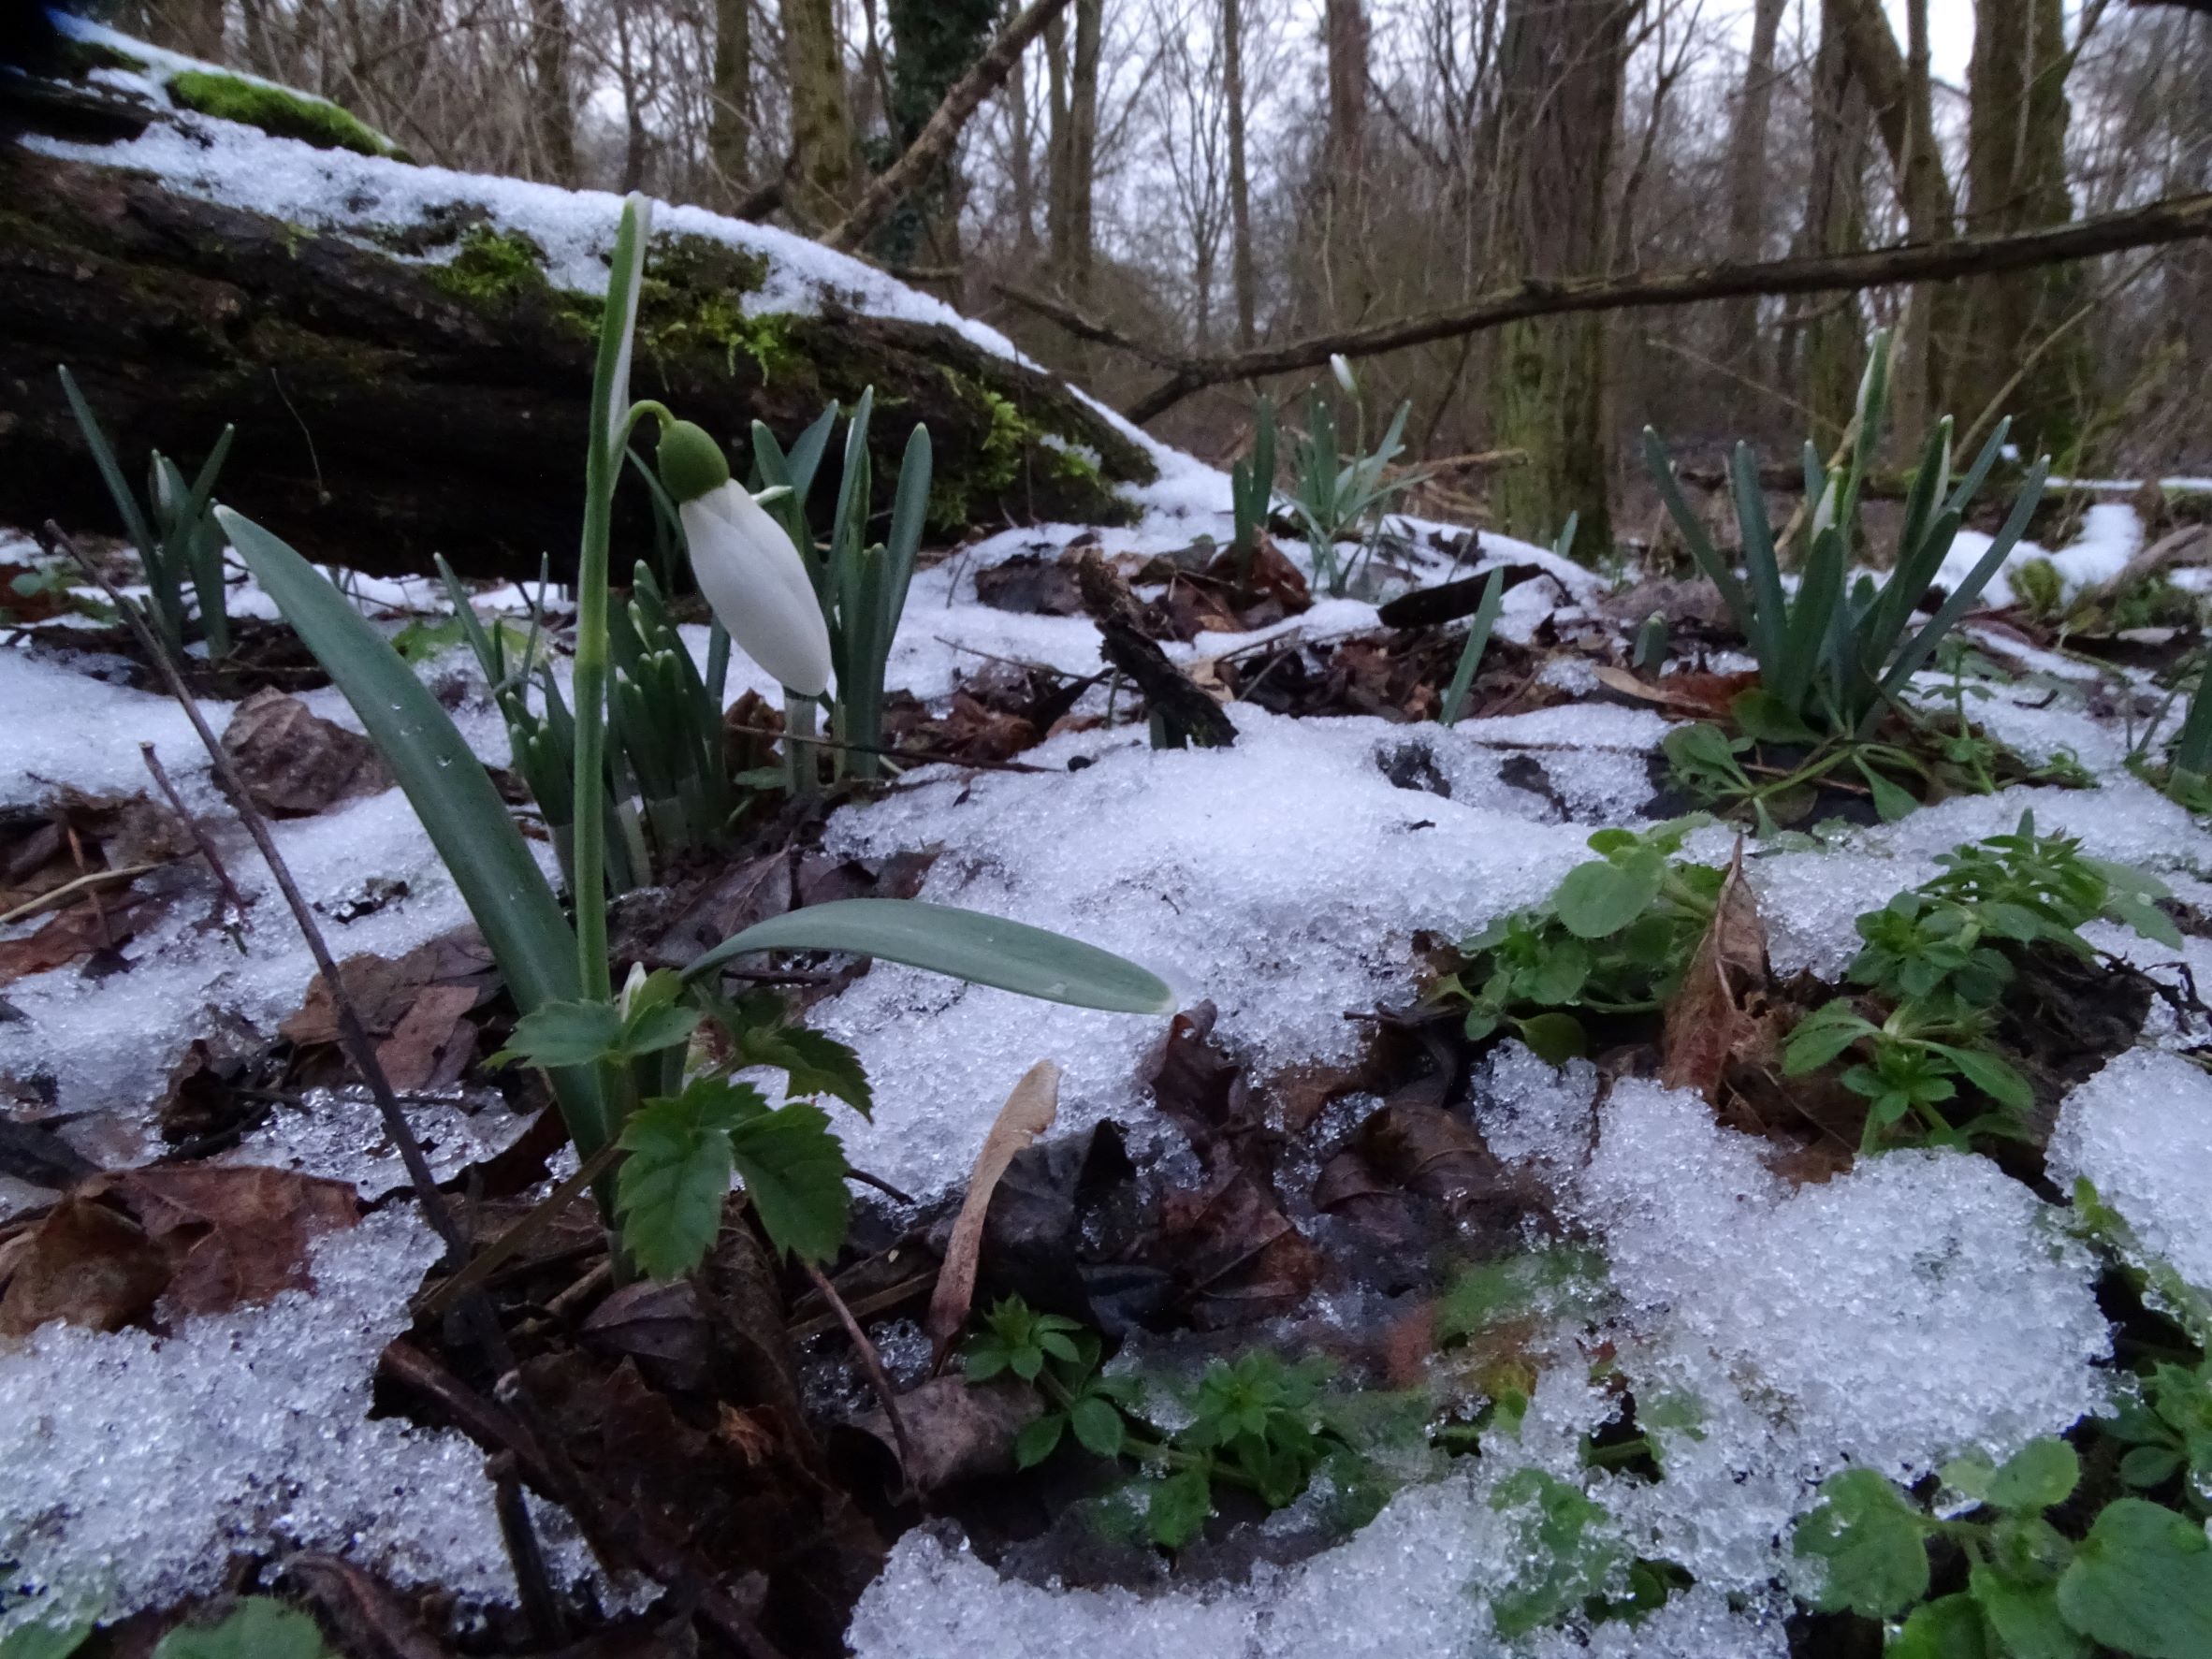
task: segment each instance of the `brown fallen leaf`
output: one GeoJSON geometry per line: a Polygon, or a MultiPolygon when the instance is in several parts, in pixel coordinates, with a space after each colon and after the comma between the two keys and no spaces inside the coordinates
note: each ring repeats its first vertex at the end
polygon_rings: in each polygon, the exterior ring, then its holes
{"type": "Polygon", "coordinates": [[[1753,1028],[1752,1000],[1765,996],[1769,982],[1767,939],[1754,896],[1743,875],[1743,842],[1739,836],[1716,902],[1714,917],[1665,1014],[1660,1080],[1669,1087],[1695,1089],[1717,1107],[1725,1070],[1753,1028]]]}
{"type": "Polygon", "coordinates": [[[224,733],[222,742],[234,762],[254,805],[274,817],[318,814],[343,799],[381,792],[392,782],[371,740],[315,715],[298,698],[266,687],[240,703],[224,733]]]}
{"type": "Polygon", "coordinates": [[[458,1082],[476,1051],[476,1027],[463,1017],[476,1006],[480,989],[472,983],[427,985],[377,1048],[377,1057],[393,1089],[405,1093],[444,1087],[458,1082]]]}
{"type": "Polygon", "coordinates": [[[309,1285],[308,1246],[316,1236],[356,1225],[359,1209],[352,1185],[259,1166],[142,1168],[97,1176],[79,1190],[88,1199],[112,1195],[136,1215],[147,1237],[164,1248],[171,1273],[166,1293],[186,1313],[217,1312],[309,1285]]]}
{"type": "Polygon", "coordinates": [[[1656,680],[1647,680],[1611,664],[1598,664],[1595,670],[1597,680],[1608,689],[1660,708],[1665,713],[1691,720],[1717,720],[1727,718],[1730,700],[1758,682],[1756,670],[1731,674],[1694,673],[1668,676],[1656,680]]]}
{"type": "Polygon", "coordinates": [[[1060,1069],[1051,1060],[1041,1060],[1025,1073],[1005,1100],[979,1153],[939,1272],[925,1322],[939,1365],[968,1316],[991,1198],[1011,1159],[1049,1128],[1056,1117],[1060,1069]]]}
{"type": "Polygon", "coordinates": [[[299,1583],[340,1636],[343,1652],[367,1659],[452,1659],[452,1651],[430,1635],[391,1589],[350,1564],[331,1555],[304,1552],[291,1556],[284,1564],[284,1574],[299,1583]]]}
{"type": "Polygon", "coordinates": [[[105,1332],[116,1331],[146,1315],[170,1280],[171,1267],[166,1253],[132,1220],[109,1207],[74,1192],[64,1197],[31,1231],[11,1243],[5,1291],[0,1293],[0,1335],[20,1336],[52,1319],[105,1332]]]}
{"type": "Polygon", "coordinates": [[[166,914],[172,901],[169,895],[89,895],[53,916],[33,934],[0,943],[0,987],[30,975],[51,971],[98,952],[118,950],[166,914]]]}
{"type": "Polygon", "coordinates": [[[1284,1314],[1298,1306],[1317,1281],[1322,1264],[1319,1251],[1283,1212],[1271,1186],[1242,1171],[1233,1171],[1203,1189],[1169,1191],[1160,1204],[1160,1244],[1186,1295],[1194,1324],[1214,1330],[1284,1314]]]}

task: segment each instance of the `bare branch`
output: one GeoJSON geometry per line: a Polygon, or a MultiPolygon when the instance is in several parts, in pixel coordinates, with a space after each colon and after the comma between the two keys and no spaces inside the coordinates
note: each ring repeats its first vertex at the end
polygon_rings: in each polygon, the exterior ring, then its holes
{"type": "Polygon", "coordinates": [[[1068,6],[1070,0],[1032,0],[946,95],[913,142],[891,167],[875,177],[851,212],[821,240],[832,249],[847,253],[855,250],[908,193],[950,153],[966,124],[983,101],[1005,80],[1024,51],[1068,6]]]}
{"type": "Polygon", "coordinates": [[[2212,237],[2212,193],[2200,193],[2030,231],[1966,237],[1937,243],[1906,242],[1860,252],[1760,262],[1699,265],[1612,277],[1528,278],[1451,308],[1250,351],[1184,358],[1128,337],[1047,297],[1002,284],[999,293],[1079,335],[1170,371],[1170,378],[1124,410],[1132,421],[1148,421],[1205,387],[1236,380],[1320,367],[1334,354],[1361,357],[1473,333],[1532,316],[1680,306],[1730,298],[1844,291],[2006,273],[2176,241],[2212,237]]]}

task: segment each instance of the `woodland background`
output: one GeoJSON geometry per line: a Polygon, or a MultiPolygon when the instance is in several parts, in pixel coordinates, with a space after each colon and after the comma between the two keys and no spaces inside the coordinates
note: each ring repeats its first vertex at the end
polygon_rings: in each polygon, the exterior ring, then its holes
{"type": "MultiPolygon", "coordinates": [[[[2212,190],[2212,8],[2202,0],[1075,0],[1060,6],[931,177],[869,236],[864,254],[983,318],[1106,401],[1143,411],[1166,363],[1315,339],[1453,306],[1523,278],[1608,276],[2026,231],[2212,190]],[[1963,78],[1940,72],[1930,36],[1956,41],[1972,25],[1963,78]]],[[[1783,466],[1807,434],[1831,447],[1847,420],[1870,330],[1899,329],[1900,456],[1937,412],[1954,412],[1963,434],[2008,412],[2024,450],[2049,450],[2061,475],[2134,475],[2212,467],[2212,247],[2195,239],[1967,281],[1521,320],[1366,358],[1361,371],[1370,411],[1411,400],[1407,458],[1434,469],[1430,502],[1540,540],[1579,511],[1585,551],[1650,529],[1635,435],[1649,421],[1683,454],[1749,436],[1783,466]]],[[[1019,8],[1001,0],[125,0],[104,13],[122,28],[338,99],[426,161],[578,186],[637,189],[823,233],[904,150],[1019,8]]],[[[1155,431],[1218,459],[1248,441],[1255,388],[1293,399],[1316,371],[1225,377],[1156,413],[1155,431]]]]}

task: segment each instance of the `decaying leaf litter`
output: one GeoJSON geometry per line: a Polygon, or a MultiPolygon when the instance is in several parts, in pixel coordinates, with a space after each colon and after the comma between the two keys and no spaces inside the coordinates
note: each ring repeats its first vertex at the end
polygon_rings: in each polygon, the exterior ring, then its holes
{"type": "MultiPolygon", "coordinates": [[[[493,1374],[429,1276],[440,1252],[341,1043],[336,1012],[182,720],[116,636],[28,616],[0,664],[7,733],[1,1292],[10,1621],[66,1611],[148,1635],[245,1590],[295,1598],[351,1652],[677,1652],[722,1646],[926,1656],[977,1641],[1041,1653],[1113,1640],[1138,1652],[1844,1652],[1857,1619],[1906,1613],[1829,1560],[1853,1470],[1881,1481],[1868,1513],[1923,1550],[1914,1501],[1971,1509],[1994,1471],[2068,1433],[2092,1473],[2143,1399],[2137,1355],[2201,1341],[2212,1090],[2195,1063],[2207,842],[2185,804],[2126,764],[2171,661],[2094,662],[2000,582],[1913,696],[1960,749],[1901,813],[1878,766],[1756,814],[1686,789],[1681,733],[1723,728],[1754,679],[1725,615],[1682,597],[1662,662],[1637,661],[1657,601],[1537,548],[1395,517],[1350,597],[1282,525],[1242,577],[1230,481],[1165,451],[1131,527],[1029,526],[929,551],[888,655],[890,783],[757,816],[731,853],[677,864],[610,913],[615,960],[674,969],[746,927],[826,901],[922,897],[1067,933],[1168,973],[1183,1011],[1148,1020],[1041,1003],[912,968],[804,954],[751,968],[730,990],[779,996],[859,1060],[874,1116],[839,1125],[858,1184],[851,1234],[816,1282],[773,1254],[739,1200],[694,1273],[618,1283],[589,1201],[543,1202],[577,1167],[536,1071],[489,1066],[517,1012],[451,880],[336,691],[289,678],[196,687],[342,962],[341,976],[462,1225],[517,1368],[493,1374]],[[1868,916],[1943,881],[1960,850],[2025,835],[2045,866],[2101,860],[2155,877],[2165,896],[2108,873],[2065,943],[2016,935],[1985,1056],[1885,1081],[1889,1056],[1792,1071],[1792,1036],[1829,1003],[1885,1026],[1917,994],[1867,972],[1868,916]],[[1437,722],[1462,635],[1401,599],[1498,571],[1496,618],[1463,720],[1437,722]],[[1229,740],[1158,749],[1134,676],[1166,666],[1225,715],[1229,740]],[[1084,601],[1085,558],[1127,589],[1110,615],[1152,649],[1116,677],[1084,601]],[[2016,1119],[1980,1135],[1943,1102],[2007,1091],[1995,1060],[2026,1090],[2016,1119]],[[1049,1135],[1020,1147],[1045,1114],[1016,1085],[1042,1061],[1061,1072],[1049,1135]],[[526,1508],[545,1565],[517,1577],[502,1505],[526,1508]],[[969,1176],[993,1185],[981,1231],[960,1203],[969,1176]]],[[[361,582],[352,598],[385,633],[426,641],[417,669],[516,807],[506,721],[433,585],[361,582]]],[[[776,686],[733,657],[727,743],[757,773],[783,764],[776,686]]],[[[2197,1501],[2176,1383],[2133,1442],[2170,1515],[2197,1501]]],[[[2050,565],[2085,589],[2146,540],[2105,504],[2050,565]]],[[[573,621],[558,591],[474,595],[486,626],[558,634],[573,621]]],[[[725,1060],[783,1069],[795,1095],[837,1092],[741,1023],[725,1060]]],[[[1764,710],[1768,745],[1726,752],[1787,769],[1796,737],[1764,710]]],[[[1989,541],[1967,531],[1937,583],[1958,583],[1989,541]]],[[[1969,1563],[1936,1553],[1937,1591],[1956,1595],[1969,1563]]],[[[233,612],[274,607],[234,571],[233,612]]],[[[2185,1617],[2202,1555],[2176,1557],[2185,1617]]]]}

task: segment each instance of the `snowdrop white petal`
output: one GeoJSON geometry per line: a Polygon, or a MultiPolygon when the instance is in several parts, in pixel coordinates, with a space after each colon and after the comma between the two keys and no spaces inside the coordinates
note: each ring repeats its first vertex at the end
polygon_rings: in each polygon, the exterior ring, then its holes
{"type": "Polygon", "coordinates": [[[734,480],[677,507],[689,544],[694,575],[705,597],[735,644],[786,688],[802,695],[818,695],[827,689],[831,672],[830,643],[821,606],[800,557],[782,527],[734,480]]]}
{"type": "Polygon", "coordinates": [[[1332,374],[1340,386],[1347,395],[1358,396],[1358,388],[1352,369],[1346,357],[1341,354],[1331,354],[1330,362],[1332,374]]]}

